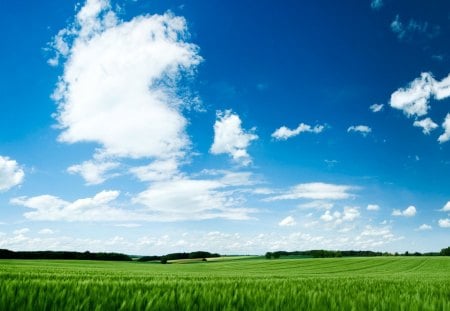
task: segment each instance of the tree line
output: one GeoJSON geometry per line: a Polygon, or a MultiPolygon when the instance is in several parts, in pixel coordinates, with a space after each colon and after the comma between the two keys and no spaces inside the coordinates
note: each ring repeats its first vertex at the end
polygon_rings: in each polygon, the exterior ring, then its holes
{"type": "Polygon", "coordinates": [[[155,261],[159,261],[164,264],[166,263],[170,260],[189,259],[204,259],[209,258],[220,257],[220,254],[216,253],[212,253],[205,251],[197,251],[193,252],[189,252],[191,253],[184,252],[176,253],[172,253],[161,256],[144,256],[138,259],[138,261],[142,262],[155,261]]]}
{"type": "Polygon", "coordinates": [[[0,249],[0,259],[51,259],[92,260],[120,261],[130,261],[133,259],[131,257],[125,254],[117,253],[97,252],[99,253],[86,251],[87,252],[61,251],[13,251],[5,249],[0,249]]]}
{"type": "Polygon", "coordinates": [[[363,257],[386,256],[450,256],[450,247],[442,249],[440,252],[429,252],[423,253],[417,252],[411,253],[407,251],[403,254],[399,253],[380,252],[368,251],[359,251],[351,250],[345,251],[323,250],[294,251],[290,252],[286,251],[282,251],[268,252],[264,255],[268,259],[277,259],[281,257],[295,256],[299,257],[312,258],[321,258],[344,257],[363,257]]]}

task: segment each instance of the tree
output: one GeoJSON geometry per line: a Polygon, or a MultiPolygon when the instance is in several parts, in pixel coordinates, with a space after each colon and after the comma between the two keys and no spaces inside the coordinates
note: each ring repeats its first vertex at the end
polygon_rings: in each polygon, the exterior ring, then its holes
{"type": "Polygon", "coordinates": [[[272,257],[272,253],[270,252],[266,252],[265,257],[267,259],[271,259],[272,257]]]}
{"type": "Polygon", "coordinates": [[[442,256],[450,256],[450,247],[449,247],[442,249],[440,253],[442,256]]]}

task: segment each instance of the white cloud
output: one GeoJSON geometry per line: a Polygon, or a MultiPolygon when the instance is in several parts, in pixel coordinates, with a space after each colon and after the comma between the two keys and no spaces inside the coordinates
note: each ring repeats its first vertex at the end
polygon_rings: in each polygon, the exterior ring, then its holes
{"type": "Polygon", "coordinates": [[[330,202],[318,200],[316,200],[309,202],[300,204],[297,206],[301,209],[308,209],[327,210],[333,208],[334,204],[330,202]]]}
{"type": "Polygon", "coordinates": [[[450,212],[450,201],[448,201],[444,206],[443,208],[438,211],[446,212],[450,212]]]}
{"type": "Polygon", "coordinates": [[[349,191],[355,188],[347,185],[340,185],[317,182],[312,183],[307,183],[299,184],[293,187],[287,191],[279,195],[273,196],[265,199],[265,201],[287,200],[300,199],[325,200],[337,200],[346,199],[352,196],[352,195],[349,191]]]}
{"type": "Polygon", "coordinates": [[[433,122],[431,118],[425,118],[425,119],[418,121],[416,120],[413,124],[413,126],[417,127],[421,127],[424,134],[429,135],[431,131],[432,131],[438,127],[438,125],[434,122],[433,122]]]}
{"type": "Polygon", "coordinates": [[[255,128],[254,128],[249,131],[242,129],[241,124],[241,118],[230,110],[217,111],[217,119],[214,125],[214,141],[210,149],[210,152],[215,155],[220,154],[228,154],[232,156],[233,160],[245,166],[251,163],[251,158],[247,151],[247,149],[252,141],[258,139],[258,135],[254,134],[255,128]]]}
{"type": "Polygon", "coordinates": [[[15,160],[13,160],[8,157],[0,156],[0,192],[7,191],[15,186],[19,185],[23,182],[25,174],[23,170],[15,160]]]}
{"type": "Polygon", "coordinates": [[[240,194],[236,194],[232,185],[228,185],[219,179],[199,179],[181,178],[168,181],[155,182],[146,190],[140,193],[133,199],[133,203],[145,206],[145,213],[157,216],[158,219],[171,221],[186,220],[197,220],[217,218],[241,220],[250,218],[250,214],[257,211],[254,209],[240,207],[245,200],[240,194]]]}
{"type": "Polygon", "coordinates": [[[404,210],[402,211],[398,209],[394,209],[392,213],[392,216],[396,216],[411,217],[415,216],[417,211],[415,207],[416,206],[409,206],[404,210]]]}
{"type": "Polygon", "coordinates": [[[325,222],[329,222],[334,221],[336,225],[340,224],[344,222],[352,222],[361,216],[358,208],[356,207],[344,207],[343,211],[342,212],[336,211],[332,213],[330,210],[325,211],[325,213],[319,218],[325,222]]]}
{"type": "Polygon", "coordinates": [[[423,224],[420,226],[415,230],[422,231],[432,230],[432,227],[430,225],[426,224],[423,224]]]}
{"type": "Polygon", "coordinates": [[[139,180],[144,181],[158,181],[167,180],[179,175],[178,166],[179,164],[177,160],[173,158],[169,158],[171,159],[157,160],[149,164],[150,165],[135,167],[130,169],[130,172],[136,176],[139,180]]]}
{"type": "Polygon", "coordinates": [[[443,129],[444,127],[444,132],[443,134],[439,136],[438,140],[441,144],[450,140],[450,113],[448,114],[447,114],[444,122],[442,125],[443,129]]]}
{"type": "Polygon", "coordinates": [[[370,211],[378,211],[380,209],[379,205],[375,204],[371,204],[367,205],[367,210],[370,211]]]}
{"type": "Polygon", "coordinates": [[[282,220],[278,223],[279,226],[284,227],[293,226],[297,224],[295,220],[292,216],[288,216],[282,220]]]}
{"type": "Polygon", "coordinates": [[[371,128],[365,125],[358,125],[356,126],[350,126],[347,130],[347,132],[358,132],[362,134],[363,136],[367,136],[372,130],[371,128]]]}
{"type": "Polygon", "coordinates": [[[118,224],[114,225],[117,227],[130,228],[135,228],[143,226],[141,224],[133,223],[124,223],[122,224],[118,224]]]}
{"type": "Polygon", "coordinates": [[[421,76],[413,81],[405,88],[400,88],[391,95],[390,106],[403,111],[408,117],[415,116],[419,117],[427,114],[430,108],[429,101],[432,96],[437,100],[441,100],[450,96],[450,75],[440,81],[435,80],[431,73],[423,72],[421,76]]]}
{"type": "Polygon", "coordinates": [[[15,235],[23,235],[31,231],[30,230],[29,228],[22,228],[20,229],[14,230],[13,233],[15,235]]]}
{"type": "MultiPolygon", "coordinates": [[[[144,157],[162,159],[182,157],[191,144],[185,132],[187,122],[180,110],[190,104],[182,100],[186,96],[181,96],[176,84],[186,72],[192,72],[201,61],[196,45],[186,42],[187,34],[186,20],[171,14],[138,16],[129,21],[120,21],[112,10],[108,0],[88,0],[76,16],[74,24],[60,31],[55,40],[54,47],[60,57],[65,57],[64,72],[60,78],[52,98],[58,103],[57,119],[62,132],[59,137],[60,141],[69,143],[84,142],[94,142],[100,144],[101,148],[96,154],[105,157],[123,157],[140,158],[144,157]]],[[[91,181],[97,182],[103,178],[96,176],[91,181]]]]}
{"type": "Polygon", "coordinates": [[[66,170],[72,174],[80,174],[84,179],[87,185],[95,185],[103,183],[106,180],[116,175],[112,174],[108,174],[106,173],[120,166],[119,162],[112,162],[108,161],[104,162],[95,160],[91,160],[85,161],[83,163],[71,166],[66,170]]]}
{"type": "Polygon", "coordinates": [[[274,131],[271,135],[274,138],[278,140],[287,140],[287,139],[298,135],[305,132],[313,133],[317,134],[322,132],[325,128],[325,126],[321,125],[317,125],[313,127],[309,125],[302,123],[300,123],[297,128],[293,129],[290,129],[285,126],[283,126],[274,131]]]}
{"type": "Polygon", "coordinates": [[[384,107],[384,104],[374,104],[369,107],[372,112],[376,113],[382,111],[384,107]]]}
{"type": "Polygon", "coordinates": [[[55,233],[52,229],[47,228],[43,228],[45,229],[40,229],[42,230],[38,231],[39,234],[46,235],[51,235],[55,233]]]}
{"type": "Polygon", "coordinates": [[[371,8],[374,10],[378,10],[382,8],[383,6],[383,0],[372,0],[371,3],[371,8]]]}
{"type": "Polygon", "coordinates": [[[438,223],[441,228],[450,228],[450,219],[446,218],[447,219],[439,219],[438,223]]]}
{"type": "Polygon", "coordinates": [[[131,214],[127,211],[122,209],[111,207],[110,204],[117,199],[120,193],[117,191],[103,191],[90,198],[79,199],[72,202],[66,201],[54,196],[48,195],[44,195],[32,197],[21,197],[15,198],[10,201],[13,204],[23,206],[34,210],[23,215],[28,219],[55,221],[61,220],[68,221],[109,221],[122,220],[129,218],[131,214]]]}

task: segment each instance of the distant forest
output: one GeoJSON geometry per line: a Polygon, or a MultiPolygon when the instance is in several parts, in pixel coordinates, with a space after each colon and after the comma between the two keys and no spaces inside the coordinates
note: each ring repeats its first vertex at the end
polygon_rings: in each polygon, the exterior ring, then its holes
{"type": "Polygon", "coordinates": [[[277,259],[283,257],[293,257],[318,258],[346,257],[363,257],[386,256],[450,256],[450,247],[442,249],[440,252],[431,252],[423,253],[417,252],[411,253],[407,251],[403,254],[397,253],[380,252],[368,251],[356,251],[352,250],[346,251],[315,250],[301,251],[294,251],[290,252],[284,251],[267,252],[264,256],[268,259],[277,259]]]}
{"type": "MultiPolygon", "coordinates": [[[[93,252],[47,251],[13,251],[5,249],[0,249],[0,259],[32,259],[89,260],[122,261],[133,261],[132,257],[128,255],[119,253],[93,252]]],[[[439,252],[433,252],[421,253],[417,252],[411,253],[407,252],[403,253],[395,253],[367,251],[356,251],[352,250],[346,251],[315,250],[301,251],[280,251],[268,252],[264,255],[266,259],[292,258],[321,258],[344,257],[363,257],[386,256],[450,256],[450,247],[446,247],[439,252]]],[[[139,262],[160,262],[164,264],[171,260],[190,259],[204,259],[218,257],[222,256],[220,254],[203,251],[171,253],[161,256],[135,256],[139,262]]]]}

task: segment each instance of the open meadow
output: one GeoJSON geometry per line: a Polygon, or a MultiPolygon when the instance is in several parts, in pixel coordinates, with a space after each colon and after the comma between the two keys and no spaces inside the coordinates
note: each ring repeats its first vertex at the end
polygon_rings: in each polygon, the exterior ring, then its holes
{"type": "Polygon", "coordinates": [[[361,258],[291,259],[268,260],[260,258],[230,259],[205,262],[175,263],[164,265],[158,263],[40,260],[0,260],[0,310],[331,310],[450,310],[450,257],[383,257],[361,258]]]}

